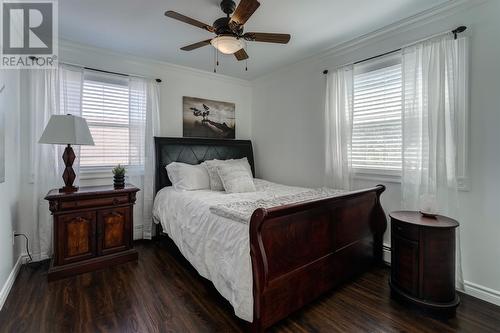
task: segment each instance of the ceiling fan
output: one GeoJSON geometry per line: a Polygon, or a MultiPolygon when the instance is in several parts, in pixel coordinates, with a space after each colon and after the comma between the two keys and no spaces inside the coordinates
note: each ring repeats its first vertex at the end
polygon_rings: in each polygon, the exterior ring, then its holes
{"type": "Polygon", "coordinates": [[[226,17],[218,18],[211,26],[199,21],[183,15],[174,11],[165,11],[166,16],[203,29],[207,31],[215,33],[216,37],[186,46],[180,49],[186,51],[191,51],[204,46],[211,45],[224,54],[234,54],[238,61],[248,59],[248,55],[245,49],[246,45],[245,41],[251,41],[272,43],[287,44],[291,36],[287,34],[269,33],[249,32],[244,33],[244,25],[261,4],[256,0],[241,0],[237,8],[234,0],[222,0],[220,6],[226,17]]]}

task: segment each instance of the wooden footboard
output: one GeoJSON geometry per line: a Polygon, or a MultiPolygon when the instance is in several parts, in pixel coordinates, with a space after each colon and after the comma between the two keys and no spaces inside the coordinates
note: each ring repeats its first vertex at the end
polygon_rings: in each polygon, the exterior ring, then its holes
{"type": "Polygon", "coordinates": [[[254,320],[252,326],[254,331],[262,331],[341,283],[370,268],[373,264],[382,262],[382,243],[387,224],[385,214],[380,204],[380,195],[386,188],[380,185],[374,188],[354,192],[342,196],[269,209],[258,209],[253,213],[250,223],[250,243],[253,274],[254,320]]]}

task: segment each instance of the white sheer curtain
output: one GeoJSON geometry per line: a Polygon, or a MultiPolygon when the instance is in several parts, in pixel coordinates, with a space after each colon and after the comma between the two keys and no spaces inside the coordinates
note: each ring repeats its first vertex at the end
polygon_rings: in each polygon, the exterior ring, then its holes
{"type": "MultiPolygon", "coordinates": [[[[84,68],[61,64],[59,67],[59,85],[60,85],[58,93],[60,93],[58,113],[61,114],[71,114],[77,116],[82,116],[82,100],[84,76],[84,68]]],[[[76,156],[76,158],[73,164],[73,168],[76,174],[75,184],[79,185],[80,165],[80,146],[72,146],[76,156]]],[[[61,146],[61,150],[65,149],[61,146]]]]}
{"type": "MultiPolygon", "coordinates": [[[[63,182],[61,177],[64,166],[62,160],[63,146],[39,144],[38,141],[52,115],[59,114],[80,114],[81,90],[83,77],[81,69],[68,66],[60,66],[58,70],[32,70],[24,71],[22,76],[23,84],[26,89],[25,111],[28,115],[29,127],[29,139],[30,149],[29,153],[30,167],[28,171],[30,175],[29,180],[32,186],[22,186],[28,193],[23,194],[23,198],[30,198],[28,203],[33,213],[28,215],[32,217],[32,249],[35,261],[50,258],[52,251],[52,222],[47,202],[44,198],[50,189],[61,187],[63,182]]],[[[79,159],[74,162],[74,168],[78,171],[79,159]]],[[[79,149],[75,149],[76,154],[79,149]]]]}
{"type": "MultiPolygon", "coordinates": [[[[458,206],[457,179],[457,136],[459,132],[458,120],[465,105],[467,91],[465,91],[466,84],[462,82],[465,76],[467,52],[467,38],[456,39],[449,35],[428,40],[403,49],[403,139],[402,204],[404,209],[433,211],[456,218],[458,206]]],[[[457,287],[463,290],[459,235],[457,230],[457,287]]]]}
{"type": "Polygon", "coordinates": [[[352,137],[353,111],[353,66],[346,66],[327,73],[326,86],[325,115],[325,177],[325,186],[340,189],[351,189],[352,168],[350,158],[350,153],[352,137]]]}
{"type": "Polygon", "coordinates": [[[134,220],[136,227],[142,225],[142,238],[147,239],[151,239],[153,235],[153,230],[152,209],[154,197],[154,174],[155,170],[154,149],[154,136],[159,135],[159,85],[153,80],[149,80],[138,78],[131,78],[129,84],[130,99],[129,104],[129,119],[130,123],[129,142],[130,155],[129,180],[141,190],[137,196],[137,200],[134,210],[134,220]]]}

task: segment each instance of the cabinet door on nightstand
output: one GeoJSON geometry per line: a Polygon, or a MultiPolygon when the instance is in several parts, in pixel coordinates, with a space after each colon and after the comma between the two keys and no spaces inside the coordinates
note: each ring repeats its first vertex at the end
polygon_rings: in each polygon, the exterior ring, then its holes
{"type": "Polygon", "coordinates": [[[391,280],[394,285],[414,296],[419,296],[419,243],[399,236],[393,232],[392,237],[391,280]]]}
{"type": "Polygon", "coordinates": [[[124,250],[130,248],[131,238],[130,207],[123,207],[121,208],[116,208],[104,210],[99,210],[97,213],[98,229],[98,251],[99,255],[103,255],[124,250]]]}
{"type": "Polygon", "coordinates": [[[56,261],[58,265],[67,264],[73,262],[91,258],[96,255],[96,241],[95,237],[96,229],[96,219],[95,212],[82,212],[78,213],[72,213],[59,215],[57,218],[57,236],[56,245],[58,248],[56,261]]]}

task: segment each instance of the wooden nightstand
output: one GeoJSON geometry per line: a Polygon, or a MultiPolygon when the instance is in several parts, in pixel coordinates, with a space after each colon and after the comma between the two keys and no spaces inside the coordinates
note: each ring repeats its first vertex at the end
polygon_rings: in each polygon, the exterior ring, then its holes
{"type": "Polygon", "coordinates": [[[391,275],[390,279],[391,293],[393,297],[404,300],[430,311],[447,316],[455,315],[455,310],[460,301],[455,289],[455,229],[459,226],[458,222],[450,218],[438,215],[434,218],[423,217],[419,212],[399,211],[390,213],[391,221],[391,275]]]}
{"type": "Polygon", "coordinates": [[[115,189],[111,186],[80,187],[77,192],[67,194],[61,193],[56,189],[50,191],[45,198],[49,203],[49,208],[53,215],[54,247],[54,255],[49,269],[48,276],[49,281],[81,273],[103,268],[110,265],[123,263],[128,261],[137,260],[138,254],[133,248],[133,206],[136,200],[136,193],[140,190],[132,185],[127,184],[124,189],[115,189]]]}

